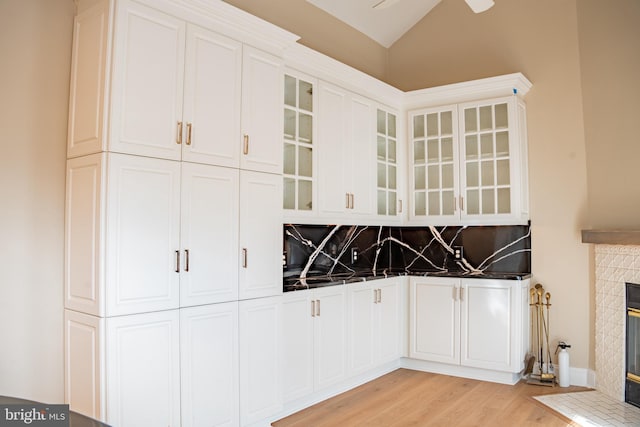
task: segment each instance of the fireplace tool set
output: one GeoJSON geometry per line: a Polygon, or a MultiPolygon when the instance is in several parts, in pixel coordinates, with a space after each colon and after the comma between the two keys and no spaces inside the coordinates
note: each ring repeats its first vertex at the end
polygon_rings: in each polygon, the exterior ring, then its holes
{"type": "Polygon", "coordinates": [[[555,377],[550,348],[549,344],[550,322],[549,314],[551,305],[550,301],[551,297],[550,293],[545,291],[541,284],[536,284],[530,291],[531,322],[531,329],[532,351],[527,356],[525,362],[525,374],[528,374],[527,384],[550,386],[555,386],[555,377]]]}

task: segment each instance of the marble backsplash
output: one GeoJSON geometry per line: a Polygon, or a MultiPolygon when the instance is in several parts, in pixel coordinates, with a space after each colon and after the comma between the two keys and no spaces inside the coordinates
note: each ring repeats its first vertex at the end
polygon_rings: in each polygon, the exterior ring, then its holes
{"type": "Polygon", "coordinates": [[[421,275],[436,275],[512,278],[531,274],[531,238],[529,226],[480,226],[412,227],[339,225],[302,225],[284,224],[283,229],[283,274],[285,291],[309,287],[313,284],[360,280],[368,278],[402,274],[421,275]],[[457,251],[461,256],[455,257],[457,251]]]}

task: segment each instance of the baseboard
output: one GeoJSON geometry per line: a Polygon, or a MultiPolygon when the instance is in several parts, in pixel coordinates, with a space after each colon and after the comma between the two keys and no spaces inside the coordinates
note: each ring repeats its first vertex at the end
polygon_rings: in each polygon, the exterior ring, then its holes
{"type": "Polygon", "coordinates": [[[435,362],[426,361],[408,358],[401,358],[401,367],[414,370],[466,378],[512,385],[518,382],[522,377],[520,373],[503,372],[448,364],[435,362]]]}
{"type": "MultiPolygon", "coordinates": [[[[578,386],[592,388],[596,388],[596,373],[594,370],[582,368],[570,367],[570,385],[574,386],[578,386]]],[[[559,372],[559,368],[557,364],[554,365],[555,372],[559,372]]]]}

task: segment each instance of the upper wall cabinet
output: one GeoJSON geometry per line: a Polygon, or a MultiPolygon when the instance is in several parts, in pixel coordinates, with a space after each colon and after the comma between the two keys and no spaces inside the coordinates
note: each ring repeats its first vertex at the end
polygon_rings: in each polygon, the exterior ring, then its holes
{"type": "Polygon", "coordinates": [[[400,171],[404,170],[404,166],[400,164],[398,137],[398,115],[380,107],[377,109],[376,136],[376,171],[377,205],[376,212],[378,216],[389,218],[394,218],[399,216],[403,212],[402,199],[402,192],[400,188],[399,181],[400,171]]]}
{"type": "Polygon", "coordinates": [[[316,187],[314,174],[315,146],[314,142],[315,126],[315,103],[316,95],[314,90],[317,84],[315,79],[288,70],[284,77],[284,106],[283,113],[284,117],[283,174],[283,208],[286,214],[290,212],[300,214],[312,212],[314,205],[316,187]]]}
{"type": "Polygon", "coordinates": [[[325,217],[346,217],[355,215],[364,217],[373,215],[375,182],[374,175],[375,159],[374,155],[376,110],[373,102],[336,86],[321,82],[319,99],[318,162],[318,184],[319,214],[325,217]]]}
{"type": "Polygon", "coordinates": [[[282,83],[282,60],[276,57],[190,23],[182,19],[132,1],[117,2],[112,28],[110,24],[108,3],[104,2],[79,14],[75,24],[71,86],[68,156],[75,157],[101,151],[110,151],[176,160],[183,160],[280,174],[281,158],[276,151],[279,146],[282,117],[279,112],[282,83]],[[108,52],[113,43],[113,56],[108,52]]]}
{"type": "Polygon", "coordinates": [[[524,224],[529,220],[527,153],[525,112],[524,103],[517,96],[512,96],[412,111],[409,114],[410,133],[409,144],[410,159],[411,205],[410,222],[441,225],[468,224],[524,224]]]}

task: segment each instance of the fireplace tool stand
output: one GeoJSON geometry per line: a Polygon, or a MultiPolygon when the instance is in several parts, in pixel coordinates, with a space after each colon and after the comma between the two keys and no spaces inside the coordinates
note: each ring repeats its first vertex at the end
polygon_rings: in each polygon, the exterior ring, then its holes
{"type": "Polygon", "coordinates": [[[525,361],[525,374],[528,374],[527,384],[547,386],[555,386],[555,376],[553,366],[551,359],[551,353],[549,343],[550,323],[549,314],[551,305],[550,300],[551,296],[549,292],[546,292],[541,284],[536,284],[530,291],[531,323],[531,338],[532,344],[531,348],[534,353],[529,353],[525,361]]]}

